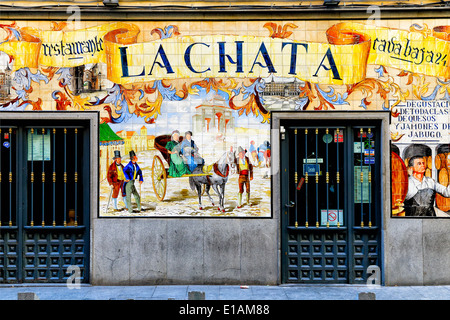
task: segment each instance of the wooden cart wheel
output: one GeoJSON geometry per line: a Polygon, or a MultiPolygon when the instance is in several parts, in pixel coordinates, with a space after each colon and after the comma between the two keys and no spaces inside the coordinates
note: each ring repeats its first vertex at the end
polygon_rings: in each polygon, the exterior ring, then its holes
{"type": "Polygon", "coordinates": [[[167,175],[165,167],[160,157],[155,155],[153,159],[152,170],[152,181],[153,187],[155,194],[158,199],[158,200],[163,201],[165,196],[167,184],[167,175]]]}

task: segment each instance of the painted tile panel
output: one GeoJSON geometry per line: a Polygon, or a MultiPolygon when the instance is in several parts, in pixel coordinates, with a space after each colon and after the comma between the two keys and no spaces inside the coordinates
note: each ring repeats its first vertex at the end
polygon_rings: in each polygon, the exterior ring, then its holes
{"type": "Polygon", "coordinates": [[[195,21],[139,22],[80,22],[77,26],[61,21],[0,21],[0,107],[2,111],[45,110],[95,110],[100,112],[100,216],[197,217],[271,217],[270,148],[270,112],[276,110],[299,112],[306,110],[386,110],[391,112],[392,170],[392,217],[448,217],[450,209],[448,179],[450,165],[449,134],[450,70],[448,60],[450,49],[448,20],[383,20],[375,24],[364,21],[232,21],[200,22],[195,21]],[[139,169],[130,164],[130,155],[136,155],[139,169]],[[117,172],[119,157],[125,174],[117,172]]]}

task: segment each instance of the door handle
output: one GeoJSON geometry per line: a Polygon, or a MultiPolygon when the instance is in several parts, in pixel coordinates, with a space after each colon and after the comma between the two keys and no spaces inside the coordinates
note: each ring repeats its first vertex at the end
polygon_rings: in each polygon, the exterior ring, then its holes
{"type": "Polygon", "coordinates": [[[291,208],[295,206],[295,203],[292,201],[290,201],[289,204],[285,204],[286,207],[291,208]]]}

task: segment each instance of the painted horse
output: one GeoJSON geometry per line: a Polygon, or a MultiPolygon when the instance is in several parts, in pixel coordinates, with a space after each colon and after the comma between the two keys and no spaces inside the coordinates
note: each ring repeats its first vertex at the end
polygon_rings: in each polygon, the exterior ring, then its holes
{"type": "MultiPolygon", "coordinates": [[[[205,185],[205,191],[209,198],[209,199],[214,207],[214,203],[209,193],[210,188],[212,187],[219,197],[219,204],[218,211],[225,212],[224,206],[225,190],[225,186],[228,180],[231,168],[232,170],[235,166],[235,153],[231,150],[224,153],[217,162],[212,165],[211,175],[189,177],[189,181],[191,189],[197,192],[199,199],[199,210],[203,209],[201,200],[202,194],[202,186],[205,185]]],[[[197,166],[192,174],[199,174],[203,173],[203,166],[197,166]]]]}

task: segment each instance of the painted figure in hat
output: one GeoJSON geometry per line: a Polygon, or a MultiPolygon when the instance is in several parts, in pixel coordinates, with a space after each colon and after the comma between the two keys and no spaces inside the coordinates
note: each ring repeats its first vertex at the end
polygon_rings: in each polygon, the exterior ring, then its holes
{"type": "Polygon", "coordinates": [[[246,203],[248,206],[250,199],[250,181],[253,180],[253,166],[250,162],[248,157],[245,154],[246,150],[239,146],[238,149],[238,157],[235,158],[235,162],[237,170],[237,172],[239,175],[238,183],[239,187],[238,202],[238,208],[242,208],[242,197],[244,190],[244,186],[245,184],[247,196],[246,203]]]}
{"type": "Polygon", "coordinates": [[[121,163],[121,158],[120,151],[115,150],[112,164],[110,165],[108,170],[107,179],[109,184],[112,188],[112,197],[114,209],[115,211],[119,211],[117,203],[118,196],[120,191],[122,191],[122,199],[127,207],[125,199],[125,190],[123,189],[123,185],[125,180],[124,171],[124,167],[121,163]]]}
{"type": "Polygon", "coordinates": [[[187,131],[183,140],[181,143],[181,152],[191,173],[193,173],[196,167],[204,164],[204,159],[199,155],[197,146],[192,138],[192,133],[191,131],[187,131]]]}
{"type": "Polygon", "coordinates": [[[169,176],[174,177],[179,177],[185,174],[189,174],[191,173],[186,165],[180,155],[181,151],[181,145],[179,141],[180,134],[178,130],[172,132],[171,140],[167,143],[165,147],[170,155],[170,164],[168,172],[169,176]]]}
{"type": "Polygon", "coordinates": [[[136,189],[135,182],[138,178],[141,185],[143,182],[143,176],[142,171],[139,166],[137,162],[138,158],[132,149],[129,154],[130,156],[130,161],[124,169],[125,180],[125,184],[124,188],[125,188],[127,208],[130,213],[133,212],[131,204],[131,195],[133,195],[135,199],[137,206],[137,212],[141,212],[141,204],[140,200],[141,200],[140,196],[136,189]]]}
{"type": "Polygon", "coordinates": [[[436,216],[436,212],[434,207],[436,192],[445,197],[450,197],[450,184],[446,187],[436,182],[431,178],[425,176],[425,171],[427,167],[427,162],[423,156],[424,155],[417,155],[410,158],[408,162],[409,171],[411,172],[408,182],[408,191],[404,201],[405,209],[405,216],[436,216]]]}

